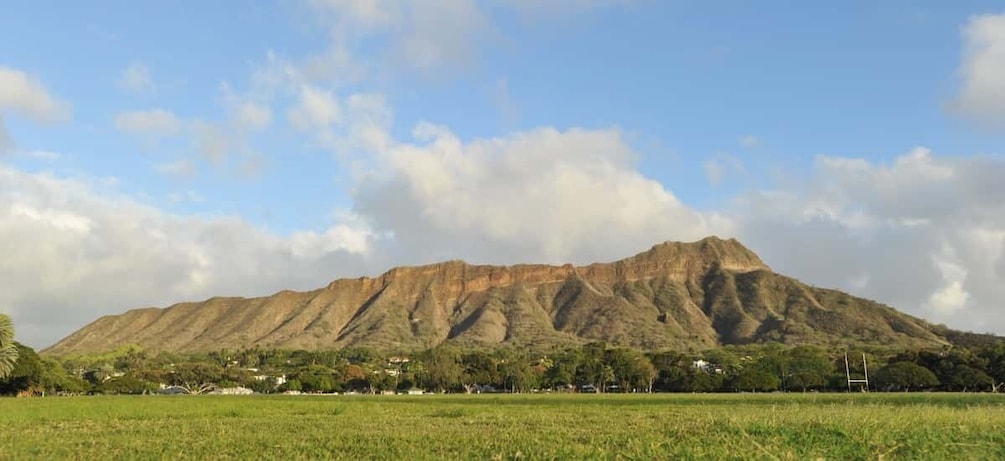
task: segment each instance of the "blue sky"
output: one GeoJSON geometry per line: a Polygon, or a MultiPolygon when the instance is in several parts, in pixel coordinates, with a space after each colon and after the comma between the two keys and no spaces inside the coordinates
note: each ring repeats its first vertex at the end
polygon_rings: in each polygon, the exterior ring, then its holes
{"type": "Polygon", "coordinates": [[[18,2],[0,15],[0,115],[8,143],[0,145],[0,233],[28,259],[10,258],[0,272],[25,279],[22,287],[0,298],[0,310],[12,311],[25,342],[44,346],[101,314],[219,294],[258,295],[282,288],[312,288],[340,276],[378,273],[396,264],[416,264],[451,258],[490,263],[616,260],[664,240],[689,240],[711,233],[739,237],[780,272],[881,300],[916,315],[964,328],[1005,333],[1005,317],[996,303],[1005,279],[1005,219],[998,201],[1005,131],[1005,12],[984,2],[663,2],[640,0],[476,1],[311,0],[283,2],[18,2]],[[116,289],[123,281],[147,289],[116,289]]]}

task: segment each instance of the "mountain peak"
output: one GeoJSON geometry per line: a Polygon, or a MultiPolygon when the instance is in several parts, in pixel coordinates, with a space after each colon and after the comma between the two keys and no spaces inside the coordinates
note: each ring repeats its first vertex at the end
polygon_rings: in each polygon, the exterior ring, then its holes
{"type": "Polygon", "coordinates": [[[722,239],[716,236],[711,236],[692,242],[667,241],[656,245],[644,252],[625,260],[629,262],[637,261],[652,262],[656,261],[681,263],[686,261],[699,267],[703,270],[715,266],[725,269],[740,272],[748,272],[758,270],[771,271],[770,267],[763,262],[758,255],[734,238],[722,239]]]}
{"type": "Polygon", "coordinates": [[[428,348],[445,342],[468,346],[519,345],[543,347],[598,341],[646,349],[701,348],[765,341],[799,344],[941,345],[948,340],[928,323],[879,304],[832,290],[817,289],[771,271],[756,254],[736,240],[710,237],[693,242],[664,242],[634,256],[610,263],[597,263],[584,266],[527,264],[511,266],[473,265],[458,261],[391,269],[380,276],[336,280],[323,289],[302,293],[286,291],[262,298],[214,298],[198,303],[184,303],[161,309],[141,309],[99,319],[46,350],[51,354],[102,353],[128,343],[153,351],[202,351],[256,347],[298,349],[336,349],[352,345],[401,350],[428,348]]]}

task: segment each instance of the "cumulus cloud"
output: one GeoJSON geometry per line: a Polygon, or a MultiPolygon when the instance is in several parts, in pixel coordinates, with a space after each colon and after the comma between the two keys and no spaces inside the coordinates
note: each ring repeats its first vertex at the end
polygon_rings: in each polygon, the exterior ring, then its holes
{"type": "Polygon", "coordinates": [[[169,111],[157,108],[148,110],[125,112],[118,114],[115,119],[115,126],[121,131],[129,133],[163,136],[177,134],[182,127],[182,122],[176,115],[169,111]]]}
{"type": "Polygon", "coordinates": [[[32,118],[41,121],[56,121],[69,118],[71,114],[69,105],[52,96],[38,80],[19,70],[0,66],[0,113],[12,113],[32,118]]]}
{"type": "Polygon", "coordinates": [[[375,232],[394,234],[395,244],[412,253],[412,258],[426,261],[448,258],[463,258],[479,262],[504,263],[528,262],[579,263],[620,257],[668,239],[695,239],[727,227],[723,220],[693,211],[657,182],[643,176],[634,168],[634,153],[617,130],[558,130],[547,128],[465,143],[445,127],[422,123],[414,131],[415,142],[395,145],[383,154],[383,169],[361,180],[357,187],[355,212],[370,221],[375,232]]]}
{"type": "MultiPolygon", "coordinates": [[[[171,215],[119,192],[99,180],[69,179],[0,168],[0,212],[0,274],[14,289],[0,293],[0,306],[13,311],[25,340],[41,346],[99,316],[142,305],[159,305],[222,294],[257,295],[285,288],[308,289],[340,276],[372,274],[393,266],[459,258],[478,263],[563,262],[584,263],[622,258],[662,240],[694,240],[710,234],[739,237],[778,271],[820,286],[837,287],[958,328],[1000,332],[1005,319],[997,304],[1005,295],[1005,195],[1005,161],[999,157],[942,157],[920,147],[885,165],[847,157],[818,157],[814,174],[805,182],[742,196],[734,207],[714,213],[697,211],[680,202],[667,188],[636,170],[635,154],[619,131],[542,128],[495,138],[464,141],[445,127],[424,123],[416,127],[410,141],[398,142],[381,133],[382,146],[371,151],[371,166],[356,177],[352,210],[333,217],[329,228],[277,236],[236,218],[171,215]]],[[[380,114],[379,98],[357,97],[345,107],[369,107],[368,113],[380,114]]],[[[387,121],[375,115],[374,128],[387,121]]],[[[194,200],[188,193],[177,200],[194,200]]]]}
{"type": "Polygon", "coordinates": [[[272,121],[272,111],[267,101],[269,95],[261,95],[256,98],[249,96],[242,96],[236,93],[228,83],[224,82],[221,87],[224,103],[230,113],[230,117],[238,130],[263,130],[269,127],[272,121]]]}
{"type": "Polygon", "coordinates": [[[322,286],[333,278],[369,272],[365,259],[370,243],[365,229],[349,228],[351,221],[335,224],[327,231],[285,237],[272,234],[233,216],[207,217],[173,215],[143,203],[116,190],[99,179],[69,179],[0,167],[0,254],[0,277],[7,282],[0,295],[0,310],[11,313],[18,327],[19,340],[41,348],[104,314],[119,313],[131,307],[160,305],[224,294],[262,295],[283,289],[307,289],[322,286]]]}
{"type": "Polygon", "coordinates": [[[341,120],[341,110],[338,102],[332,92],[321,88],[305,84],[300,90],[298,104],[288,112],[288,119],[293,126],[301,130],[307,130],[313,128],[326,128],[341,120]]]}
{"type": "Polygon", "coordinates": [[[763,256],[775,269],[819,285],[842,288],[887,303],[913,314],[960,328],[1002,332],[1005,327],[1005,313],[1000,308],[1000,301],[1005,294],[1005,274],[999,268],[1005,245],[1005,205],[999,198],[1005,195],[1005,158],[990,156],[938,156],[922,147],[902,155],[890,164],[879,164],[860,159],[840,157],[818,157],[814,174],[806,184],[789,184],[784,187],[743,197],[730,213],[737,221],[737,234],[763,256]]]}
{"type": "Polygon", "coordinates": [[[128,92],[141,95],[155,93],[156,87],[150,70],[147,66],[140,63],[132,63],[121,71],[120,75],[116,83],[119,88],[128,92]]]}
{"type": "Polygon", "coordinates": [[[393,111],[383,95],[379,93],[351,93],[343,96],[336,94],[333,90],[313,85],[297,84],[293,105],[287,112],[287,121],[297,130],[309,134],[316,144],[333,152],[340,158],[349,162],[343,165],[355,169],[354,162],[369,163],[366,158],[361,158],[353,154],[363,154],[369,156],[388,148],[392,143],[389,133],[394,116],[393,111]]]}
{"type": "Polygon", "coordinates": [[[963,29],[964,49],[964,56],[959,72],[963,81],[954,107],[964,114],[986,123],[1005,127],[1005,14],[977,16],[973,17],[963,29]]]}
{"type": "Polygon", "coordinates": [[[12,115],[17,115],[44,122],[60,121],[68,119],[73,115],[70,106],[48,92],[39,80],[17,69],[0,66],[0,155],[15,148],[15,140],[7,129],[4,123],[5,116],[12,115]]]}

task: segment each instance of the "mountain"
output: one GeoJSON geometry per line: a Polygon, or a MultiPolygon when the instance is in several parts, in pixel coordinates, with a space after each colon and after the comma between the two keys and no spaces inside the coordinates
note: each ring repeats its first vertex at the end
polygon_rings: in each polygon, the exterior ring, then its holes
{"type": "Polygon", "coordinates": [[[899,347],[921,347],[948,344],[947,331],[883,305],[833,290],[817,288],[773,272],[759,257],[736,240],[711,237],[692,243],[667,242],[620,261],[583,266],[515,265],[510,267],[467,264],[458,260],[423,266],[395,268],[375,278],[338,279],[322,289],[306,292],[284,291],[262,298],[212,298],[202,302],[177,304],[167,308],[144,308],[98,319],[44,351],[56,355],[104,352],[126,344],[137,344],[149,351],[202,351],[253,347],[327,349],[359,345],[385,349],[419,349],[447,342],[465,346],[510,344],[542,347],[598,341],[647,349],[694,347],[698,349],[771,340],[788,344],[840,345],[850,343],[899,347]]]}

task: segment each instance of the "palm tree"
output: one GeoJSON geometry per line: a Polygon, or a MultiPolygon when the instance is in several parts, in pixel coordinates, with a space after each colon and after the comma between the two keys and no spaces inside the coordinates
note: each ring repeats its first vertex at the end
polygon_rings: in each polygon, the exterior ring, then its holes
{"type": "Polygon", "coordinates": [[[18,350],[14,340],[14,332],[13,323],[10,317],[5,314],[0,314],[0,379],[6,378],[14,369],[18,356],[18,350]]]}

